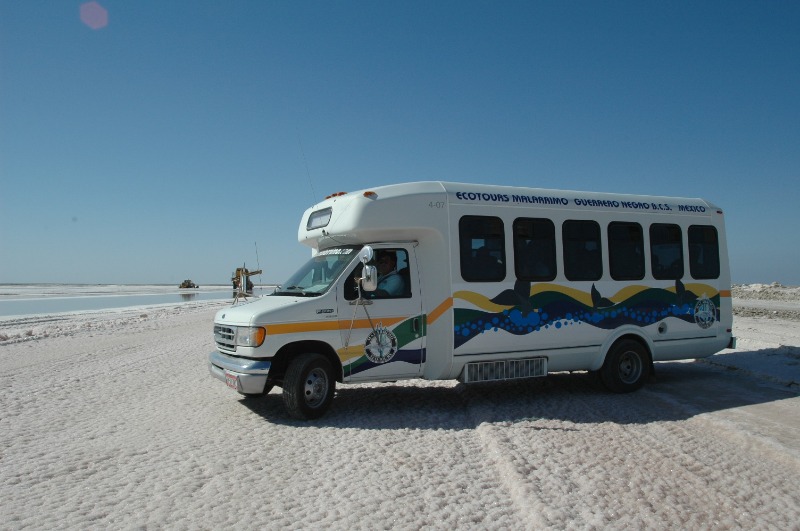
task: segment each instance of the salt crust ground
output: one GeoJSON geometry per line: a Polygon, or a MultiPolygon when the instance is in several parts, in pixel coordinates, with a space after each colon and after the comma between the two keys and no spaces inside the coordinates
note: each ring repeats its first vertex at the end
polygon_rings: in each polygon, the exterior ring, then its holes
{"type": "Polygon", "coordinates": [[[212,347],[211,324],[215,310],[228,304],[220,301],[0,320],[0,529],[264,529],[325,527],[333,529],[800,529],[800,396],[800,327],[762,303],[786,304],[791,317],[800,305],[797,289],[774,285],[734,287],[735,330],[740,346],[703,361],[657,364],[657,375],[640,393],[609,395],[587,374],[559,374],[529,382],[466,386],[453,382],[409,382],[395,384],[340,386],[330,414],[313,424],[287,419],[277,389],[262,399],[244,399],[208,376],[204,358],[212,347]]]}

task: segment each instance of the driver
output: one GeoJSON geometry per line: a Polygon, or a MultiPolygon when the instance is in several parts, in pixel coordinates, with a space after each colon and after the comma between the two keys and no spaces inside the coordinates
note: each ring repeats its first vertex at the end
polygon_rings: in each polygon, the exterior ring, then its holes
{"type": "Polygon", "coordinates": [[[405,284],[403,277],[397,271],[397,257],[395,251],[378,251],[376,254],[377,258],[378,282],[377,289],[379,293],[385,293],[389,296],[399,296],[404,292],[405,284]]]}

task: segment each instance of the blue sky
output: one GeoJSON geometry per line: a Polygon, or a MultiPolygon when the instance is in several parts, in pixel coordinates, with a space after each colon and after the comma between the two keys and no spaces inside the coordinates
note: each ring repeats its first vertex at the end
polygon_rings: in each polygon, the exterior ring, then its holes
{"type": "Polygon", "coordinates": [[[177,283],[188,277],[201,284],[225,284],[236,265],[261,266],[263,282],[283,282],[310,254],[296,239],[301,212],[325,195],[403,181],[439,180],[707,198],[726,211],[733,281],[800,284],[797,186],[800,168],[800,3],[793,1],[662,2],[658,1],[439,2],[435,1],[97,1],[108,13],[108,25],[94,30],[80,20],[81,1],[0,0],[0,283],[177,283]]]}

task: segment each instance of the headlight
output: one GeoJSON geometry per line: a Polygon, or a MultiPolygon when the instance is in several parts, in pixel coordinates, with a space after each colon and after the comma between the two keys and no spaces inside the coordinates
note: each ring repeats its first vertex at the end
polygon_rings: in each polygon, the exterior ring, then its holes
{"type": "Polygon", "coordinates": [[[236,336],[236,345],[246,347],[259,347],[264,342],[266,334],[266,329],[263,327],[237,327],[236,336]]]}

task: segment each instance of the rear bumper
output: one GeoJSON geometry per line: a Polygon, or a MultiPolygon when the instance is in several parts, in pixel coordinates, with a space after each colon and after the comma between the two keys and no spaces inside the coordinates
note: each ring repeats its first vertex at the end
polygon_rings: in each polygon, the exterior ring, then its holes
{"type": "Polygon", "coordinates": [[[271,365],[271,361],[261,360],[253,360],[234,357],[223,354],[217,351],[212,351],[208,356],[210,374],[221,381],[227,383],[226,374],[236,377],[237,385],[237,391],[243,394],[261,394],[265,387],[271,365]]]}

